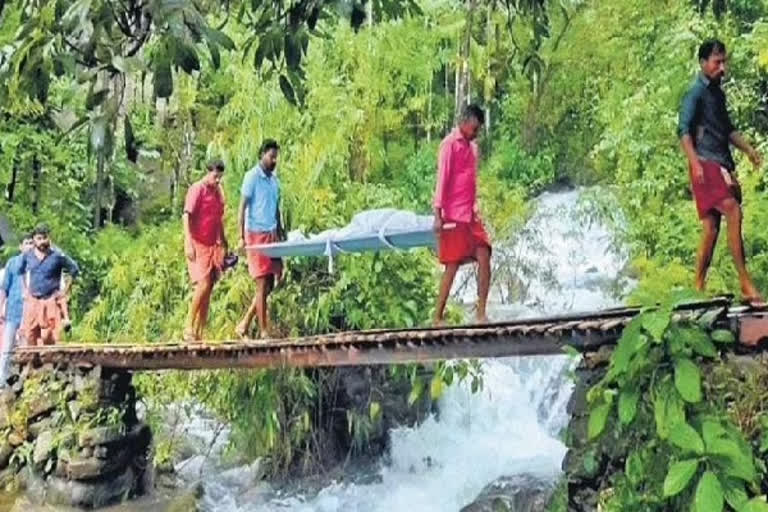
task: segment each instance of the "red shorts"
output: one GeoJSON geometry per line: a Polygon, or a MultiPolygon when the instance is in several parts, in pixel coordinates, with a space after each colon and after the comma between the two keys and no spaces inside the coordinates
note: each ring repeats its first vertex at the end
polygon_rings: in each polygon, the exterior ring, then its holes
{"type": "Polygon", "coordinates": [[[741,198],[740,187],[735,177],[726,169],[716,162],[704,160],[699,161],[703,167],[704,181],[700,182],[694,178],[690,169],[691,187],[699,217],[703,219],[722,201],[729,198],[735,198],[740,204],[741,198]],[[726,175],[731,182],[730,186],[726,181],[726,175]]]}
{"type": "Polygon", "coordinates": [[[196,240],[192,239],[195,255],[193,260],[187,259],[187,263],[189,275],[192,282],[196,283],[212,274],[215,280],[221,271],[225,255],[225,251],[223,246],[218,244],[210,246],[202,244],[196,240]]]}
{"type": "MultiPolygon", "coordinates": [[[[438,253],[439,261],[444,264],[451,263],[456,263],[463,264],[475,260],[475,254],[478,247],[485,246],[491,249],[491,244],[490,239],[481,221],[476,219],[469,223],[455,223],[455,227],[451,228],[444,228],[440,233],[438,244],[438,253]]],[[[452,224],[449,220],[446,224],[452,224]]]]}
{"type": "Polygon", "coordinates": [[[46,299],[39,299],[28,295],[25,297],[23,318],[21,330],[28,343],[33,340],[36,341],[40,340],[45,344],[47,344],[59,341],[62,328],[62,313],[58,297],[56,295],[46,299]]]}
{"type": "MultiPolygon", "coordinates": [[[[272,258],[254,250],[247,250],[249,274],[255,279],[263,278],[269,275],[274,275],[279,278],[282,273],[282,261],[278,258],[272,258]]],[[[248,246],[269,244],[279,242],[277,235],[273,232],[252,232],[248,231],[246,234],[246,245],[248,246]]]]}

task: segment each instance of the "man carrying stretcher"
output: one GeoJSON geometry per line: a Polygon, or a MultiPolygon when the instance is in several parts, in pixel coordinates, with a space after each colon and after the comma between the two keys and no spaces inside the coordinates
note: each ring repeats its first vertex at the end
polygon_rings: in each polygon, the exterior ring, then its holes
{"type": "Polygon", "coordinates": [[[484,113],[479,106],[472,104],[465,107],[459,125],[441,142],[438,159],[437,182],[433,205],[434,209],[434,228],[438,243],[438,258],[445,266],[440,286],[434,321],[434,325],[442,325],[444,321],[444,310],[455,276],[460,265],[473,261],[478,262],[477,286],[478,296],[476,319],[478,323],[487,323],[486,306],[491,275],[490,261],[492,245],[477,211],[477,178],[478,148],[475,140],[484,122],[484,113]]]}

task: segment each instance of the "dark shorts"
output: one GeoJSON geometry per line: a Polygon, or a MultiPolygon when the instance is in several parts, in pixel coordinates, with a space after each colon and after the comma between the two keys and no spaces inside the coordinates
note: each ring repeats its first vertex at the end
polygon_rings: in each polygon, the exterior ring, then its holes
{"type": "Polygon", "coordinates": [[[702,183],[695,179],[690,168],[689,173],[691,181],[691,187],[699,217],[702,219],[711,213],[721,201],[730,198],[735,198],[740,204],[741,200],[741,190],[738,181],[734,175],[715,161],[700,160],[704,173],[704,179],[702,183]],[[732,183],[730,184],[726,181],[727,179],[732,183]]]}

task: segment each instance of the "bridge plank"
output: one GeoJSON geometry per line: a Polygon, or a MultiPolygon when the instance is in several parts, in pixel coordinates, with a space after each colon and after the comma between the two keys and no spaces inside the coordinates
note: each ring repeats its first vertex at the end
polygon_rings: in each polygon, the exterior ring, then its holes
{"type": "MultiPolygon", "coordinates": [[[[247,368],[269,368],[414,363],[459,358],[509,357],[551,354],[561,354],[566,344],[581,350],[592,350],[602,345],[615,343],[623,328],[640,312],[640,308],[615,308],[600,312],[518,320],[484,325],[466,325],[454,327],[360,331],[266,341],[227,341],[189,345],[177,343],[109,344],[70,344],[18,349],[14,355],[14,361],[23,364],[60,363],[94,365],[135,370],[247,368]]],[[[729,298],[720,299],[681,306],[677,313],[691,319],[705,317],[721,323],[728,312],[729,298]]],[[[736,326],[743,318],[754,316],[756,312],[740,310],[731,315],[736,326]]]]}

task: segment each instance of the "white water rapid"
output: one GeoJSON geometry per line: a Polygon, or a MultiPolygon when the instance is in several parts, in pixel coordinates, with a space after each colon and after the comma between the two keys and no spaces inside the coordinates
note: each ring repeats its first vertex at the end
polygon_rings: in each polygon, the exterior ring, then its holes
{"type": "MultiPolygon", "coordinates": [[[[566,374],[573,363],[565,356],[489,360],[484,363],[484,391],[472,395],[467,384],[451,386],[439,401],[439,414],[414,428],[398,428],[391,432],[391,455],[375,469],[373,483],[332,483],[314,495],[277,493],[269,489],[254,490],[236,469],[215,476],[206,471],[203,507],[207,512],[372,512],[385,511],[456,512],[475,499],[483,488],[500,477],[525,473],[554,481],[559,475],[565,448],[558,435],[567,423],[566,404],[573,387],[566,374]]],[[[619,278],[626,257],[614,248],[608,229],[585,214],[590,208],[581,201],[583,191],[572,191],[542,194],[536,203],[536,210],[523,231],[508,245],[494,248],[494,279],[489,314],[494,321],[527,316],[593,310],[618,304],[617,292],[627,287],[619,278]]],[[[475,300],[474,276],[469,270],[457,282],[455,294],[468,304],[475,300]]]]}

